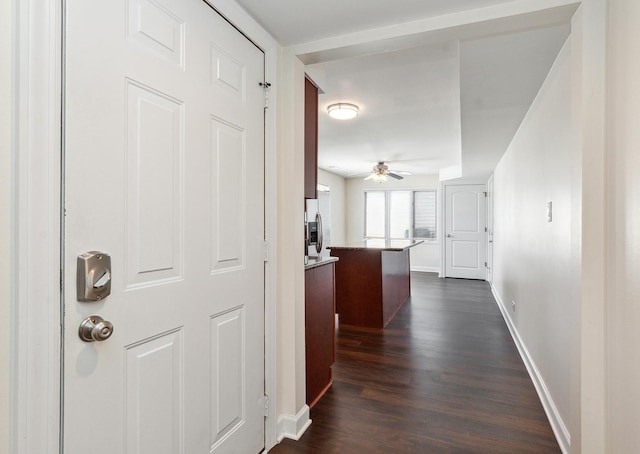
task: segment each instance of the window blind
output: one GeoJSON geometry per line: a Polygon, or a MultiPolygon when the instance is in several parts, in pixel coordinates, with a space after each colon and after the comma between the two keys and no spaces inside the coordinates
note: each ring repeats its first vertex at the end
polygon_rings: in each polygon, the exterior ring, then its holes
{"type": "Polygon", "coordinates": [[[430,190],[432,191],[414,191],[414,217],[413,234],[414,238],[425,239],[432,239],[436,238],[436,191],[430,190]]]}

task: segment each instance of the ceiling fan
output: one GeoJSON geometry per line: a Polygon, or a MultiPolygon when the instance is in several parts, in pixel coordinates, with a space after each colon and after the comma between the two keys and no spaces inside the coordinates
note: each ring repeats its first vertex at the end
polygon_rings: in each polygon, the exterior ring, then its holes
{"type": "MultiPolygon", "coordinates": [[[[404,171],[392,170],[388,168],[384,161],[380,161],[373,167],[370,173],[364,180],[372,179],[378,182],[382,182],[386,181],[387,176],[401,181],[404,177],[403,175],[411,175],[411,172],[404,171]]],[[[353,174],[356,175],[361,175],[359,174],[353,174]]]]}

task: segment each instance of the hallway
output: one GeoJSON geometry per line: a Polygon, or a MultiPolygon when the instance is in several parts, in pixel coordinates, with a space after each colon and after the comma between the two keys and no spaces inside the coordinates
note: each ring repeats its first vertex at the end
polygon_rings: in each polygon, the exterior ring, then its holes
{"type": "Polygon", "coordinates": [[[298,443],[286,439],[269,451],[275,454],[308,453],[556,453],[560,450],[534,388],[486,282],[438,278],[432,273],[412,273],[412,296],[383,332],[369,329],[340,329],[337,333],[337,359],[333,369],[334,385],[311,411],[312,424],[298,443]]]}

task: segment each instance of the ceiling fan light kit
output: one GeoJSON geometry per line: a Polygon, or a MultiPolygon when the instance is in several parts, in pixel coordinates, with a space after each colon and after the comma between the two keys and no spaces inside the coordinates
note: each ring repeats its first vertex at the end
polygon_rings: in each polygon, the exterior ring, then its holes
{"type": "Polygon", "coordinates": [[[359,111],[359,107],[357,105],[349,103],[336,103],[328,106],[327,109],[328,114],[333,118],[341,120],[346,120],[354,118],[358,115],[359,111]]]}
{"type": "Polygon", "coordinates": [[[387,177],[386,174],[381,173],[377,173],[372,176],[373,181],[377,183],[383,183],[387,181],[387,177]]]}

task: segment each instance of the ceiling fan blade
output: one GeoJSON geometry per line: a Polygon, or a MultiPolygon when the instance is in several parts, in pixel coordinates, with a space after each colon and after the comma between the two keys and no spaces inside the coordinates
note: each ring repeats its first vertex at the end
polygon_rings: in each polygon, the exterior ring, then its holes
{"type": "Polygon", "coordinates": [[[408,176],[413,175],[412,172],[408,171],[397,170],[393,170],[389,169],[388,172],[397,174],[398,175],[408,176]]]}
{"type": "Polygon", "coordinates": [[[376,175],[374,174],[370,174],[368,177],[364,178],[365,181],[370,179],[374,177],[376,175]]]}
{"type": "Polygon", "coordinates": [[[388,172],[386,175],[395,179],[400,180],[404,179],[404,177],[400,175],[394,173],[388,172]]]}

